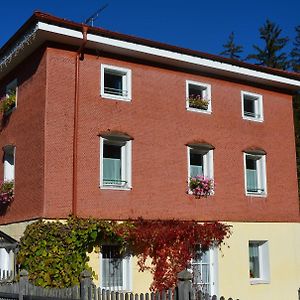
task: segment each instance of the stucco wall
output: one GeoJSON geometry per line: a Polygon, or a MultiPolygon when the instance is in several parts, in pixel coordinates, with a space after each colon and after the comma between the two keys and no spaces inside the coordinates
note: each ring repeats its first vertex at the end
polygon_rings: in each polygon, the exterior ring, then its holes
{"type": "Polygon", "coordinates": [[[288,300],[298,300],[298,296],[297,292],[300,287],[300,224],[270,223],[233,223],[232,235],[226,244],[230,247],[222,247],[222,252],[219,253],[219,293],[228,297],[237,298],[245,300],[262,300],[266,299],[279,300],[283,299],[288,300]],[[250,284],[249,271],[249,255],[248,242],[251,240],[266,240],[269,244],[270,283],[264,284],[250,284]]]}
{"type": "MultiPolygon", "coordinates": [[[[264,300],[268,299],[281,300],[298,300],[298,296],[297,292],[300,287],[300,224],[294,223],[236,223],[230,223],[232,226],[232,235],[221,248],[218,254],[215,269],[218,274],[214,274],[217,279],[215,283],[217,286],[216,290],[219,296],[223,295],[226,299],[230,297],[234,299],[253,300],[264,300]],[[268,241],[269,263],[270,278],[269,283],[255,284],[250,284],[249,269],[249,241],[268,241]]],[[[137,261],[134,256],[131,263],[132,269],[131,280],[133,293],[148,292],[152,279],[151,274],[147,271],[142,273],[138,271],[137,261]]],[[[100,279],[100,254],[93,253],[91,256],[90,265],[98,276],[94,283],[99,285],[100,279]]]]}

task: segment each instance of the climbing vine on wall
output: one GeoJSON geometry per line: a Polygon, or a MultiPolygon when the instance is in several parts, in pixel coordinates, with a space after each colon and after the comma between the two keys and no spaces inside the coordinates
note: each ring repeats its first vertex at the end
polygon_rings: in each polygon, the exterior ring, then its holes
{"type": "Polygon", "coordinates": [[[80,273],[85,269],[89,269],[87,253],[106,244],[119,244],[122,250],[137,256],[140,271],[150,270],[153,275],[152,291],[172,287],[176,284],[176,274],[187,266],[189,261],[194,255],[196,245],[201,244],[203,251],[212,246],[219,246],[230,234],[230,227],[219,222],[201,224],[194,221],[185,221],[171,220],[167,221],[155,220],[145,220],[141,219],[119,223],[117,222],[92,219],[83,219],[71,217],[64,221],[38,221],[27,226],[24,235],[21,239],[17,260],[20,265],[29,272],[29,278],[34,284],[45,287],[67,287],[78,284],[80,273]],[[147,258],[151,258],[150,264],[147,264],[147,258]]]}
{"type": "Polygon", "coordinates": [[[186,221],[172,220],[164,221],[160,220],[149,221],[141,219],[135,222],[135,226],[131,228],[129,236],[129,242],[134,251],[138,256],[138,263],[141,271],[149,269],[153,275],[153,282],[151,286],[151,290],[160,290],[175,287],[178,273],[187,267],[192,258],[195,257],[196,246],[200,244],[203,251],[207,250],[212,246],[220,246],[224,239],[230,236],[230,226],[217,222],[201,224],[195,221],[186,221]],[[147,265],[147,257],[152,259],[150,265],[147,265]]]}

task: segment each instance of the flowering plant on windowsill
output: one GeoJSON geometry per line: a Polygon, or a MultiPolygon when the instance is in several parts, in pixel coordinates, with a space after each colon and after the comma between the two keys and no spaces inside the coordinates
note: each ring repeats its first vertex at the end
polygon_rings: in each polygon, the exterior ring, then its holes
{"type": "Polygon", "coordinates": [[[196,95],[192,94],[193,95],[190,95],[188,99],[189,103],[189,107],[192,108],[207,110],[208,109],[209,101],[209,100],[204,98],[200,95],[196,95]]]}
{"type": "Polygon", "coordinates": [[[214,180],[210,178],[208,178],[202,175],[198,175],[194,177],[192,177],[190,178],[189,183],[189,189],[192,193],[192,194],[196,196],[196,198],[205,197],[209,196],[213,193],[214,189],[214,180]]]}
{"type": "Polygon", "coordinates": [[[0,110],[3,114],[7,114],[15,107],[16,103],[16,91],[14,90],[15,91],[11,91],[7,97],[1,101],[0,110]]]}
{"type": "Polygon", "coordinates": [[[1,205],[5,206],[10,204],[14,199],[14,181],[12,180],[10,181],[0,181],[0,205],[1,205]]]}

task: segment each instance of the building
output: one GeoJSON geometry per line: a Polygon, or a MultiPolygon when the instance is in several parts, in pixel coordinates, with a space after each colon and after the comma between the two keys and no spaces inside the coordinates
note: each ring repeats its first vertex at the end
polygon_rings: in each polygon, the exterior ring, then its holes
{"type": "MultiPolygon", "coordinates": [[[[18,241],[28,222],[41,218],[50,219],[65,218],[71,213],[84,217],[92,216],[103,219],[123,220],[136,217],[208,221],[217,220],[233,224],[233,234],[228,243],[231,248],[223,248],[222,253],[212,248],[198,264],[203,273],[210,274],[201,278],[211,292],[242,299],[281,299],[296,299],[300,281],[300,231],[292,102],[292,94],[300,88],[300,74],[267,68],[95,28],[61,19],[37,11],[0,50],[0,97],[4,100],[16,97],[11,109],[4,114],[0,135],[0,145],[3,150],[3,180],[15,179],[15,199],[1,217],[1,230],[18,241]],[[214,178],[216,185],[214,194],[206,198],[197,199],[186,192],[188,178],[198,173],[214,178]]],[[[123,259],[122,290],[146,291],[150,274],[138,274],[133,259],[123,259]]],[[[100,285],[104,285],[103,273],[104,257],[93,257],[94,268],[100,275],[100,285]]]]}

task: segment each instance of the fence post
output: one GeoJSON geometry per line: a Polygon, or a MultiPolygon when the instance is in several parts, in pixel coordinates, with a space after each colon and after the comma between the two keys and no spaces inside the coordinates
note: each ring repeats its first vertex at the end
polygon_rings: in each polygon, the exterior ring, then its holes
{"type": "Polygon", "coordinates": [[[188,270],[184,270],[179,273],[178,274],[177,279],[178,277],[178,282],[177,286],[178,290],[178,300],[190,300],[191,284],[192,276],[191,272],[187,271],[188,270]]]}
{"type": "Polygon", "coordinates": [[[28,284],[28,272],[25,270],[21,270],[20,273],[19,290],[19,300],[23,300],[23,296],[27,294],[28,284]]]}
{"type": "Polygon", "coordinates": [[[89,293],[88,292],[91,287],[92,283],[92,275],[90,271],[84,270],[80,275],[80,299],[83,300],[92,300],[88,298],[89,293]]]}

